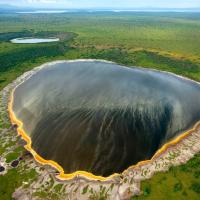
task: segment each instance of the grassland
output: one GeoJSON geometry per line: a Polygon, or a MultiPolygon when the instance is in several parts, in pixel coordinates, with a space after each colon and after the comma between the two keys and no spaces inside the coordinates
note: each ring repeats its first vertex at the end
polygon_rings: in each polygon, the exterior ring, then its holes
{"type": "Polygon", "coordinates": [[[181,166],[175,167],[171,167],[169,171],[164,173],[159,173],[157,174],[151,179],[143,182],[141,188],[142,186],[143,195],[137,197],[133,197],[132,200],[146,200],[157,199],[161,200],[170,199],[185,199],[199,200],[200,194],[200,155],[197,155],[185,164],[181,166]]]}
{"type": "Polygon", "coordinates": [[[200,18],[199,14],[181,13],[131,13],[133,14],[126,13],[122,14],[112,13],[84,13],[68,13],[70,14],[52,15],[46,15],[42,14],[38,15],[14,15],[10,14],[2,16],[0,22],[1,32],[13,32],[25,30],[33,30],[37,32],[44,31],[51,31],[74,32],[78,34],[78,36],[74,44],[78,46],[98,46],[102,48],[105,47],[117,47],[134,49],[136,48],[155,49],[159,51],[165,51],[187,56],[199,56],[200,50],[199,48],[200,44],[199,34],[200,36],[200,18]]]}
{"type": "MultiPolygon", "coordinates": [[[[118,63],[130,66],[134,65],[168,71],[178,74],[200,81],[200,14],[196,13],[118,13],[105,13],[87,13],[53,14],[32,14],[0,14],[0,90],[24,72],[29,70],[42,63],[58,59],[66,59],[87,58],[104,59],[114,61],[118,63]],[[17,37],[32,36],[59,36],[63,39],[59,42],[48,44],[10,44],[9,39],[17,37]]],[[[145,181],[141,184],[145,195],[133,198],[140,199],[198,199],[199,195],[200,175],[200,154],[183,166],[173,167],[169,172],[156,174],[151,180],[145,181]]],[[[16,170],[12,170],[7,174],[0,178],[0,183],[4,182],[0,187],[0,199],[9,199],[11,194],[14,190],[14,186],[18,187],[21,183],[23,179],[16,170]],[[16,185],[9,186],[14,181],[16,185]],[[11,187],[8,192],[5,190],[11,187]]],[[[16,157],[14,152],[8,156],[9,161],[16,157]]],[[[1,145],[1,137],[0,140],[0,153],[5,150],[1,145]]],[[[0,124],[0,128],[4,128],[5,124],[0,124]]]]}

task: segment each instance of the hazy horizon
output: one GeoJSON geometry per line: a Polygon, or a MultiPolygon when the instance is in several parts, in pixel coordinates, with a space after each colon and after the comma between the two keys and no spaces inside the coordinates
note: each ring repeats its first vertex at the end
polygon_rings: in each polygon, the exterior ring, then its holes
{"type": "Polygon", "coordinates": [[[80,9],[84,8],[103,9],[193,9],[197,8],[196,9],[200,8],[200,0],[169,0],[165,2],[161,0],[140,0],[139,2],[135,0],[123,0],[125,1],[117,0],[104,0],[100,1],[82,0],[32,0],[0,0],[0,6],[4,4],[5,5],[16,6],[20,8],[35,8],[56,9],[80,9]]]}

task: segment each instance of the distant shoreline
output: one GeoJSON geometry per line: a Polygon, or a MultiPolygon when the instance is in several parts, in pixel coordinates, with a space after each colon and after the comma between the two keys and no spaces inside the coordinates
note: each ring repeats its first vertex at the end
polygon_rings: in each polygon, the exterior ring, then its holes
{"type": "Polygon", "coordinates": [[[0,13],[8,12],[12,13],[21,14],[54,14],[73,13],[83,13],[102,12],[121,13],[143,12],[158,13],[184,13],[200,13],[200,7],[198,8],[151,8],[146,7],[142,8],[143,7],[139,8],[47,8],[37,7],[33,8],[29,7],[20,7],[4,4],[0,4],[0,13]]]}
{"type": "Polygon", "coordinates": [[[21,14],[55,14],[72,13],[98,13],[102,12],[119,13],[144,13],[142,12],[151,13],[200,13],[200,8],[198,9],[77,9],[55,10],[45,10],[41,9],[29,10],[30,11],[26,10],[16,12],[14,13],[21,14]]]}

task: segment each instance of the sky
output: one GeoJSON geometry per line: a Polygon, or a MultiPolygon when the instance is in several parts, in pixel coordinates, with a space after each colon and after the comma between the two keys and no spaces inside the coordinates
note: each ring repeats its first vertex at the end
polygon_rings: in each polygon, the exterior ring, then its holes
{"type": "Polygon", "coordinates": [[[0,4],[5,4],[17,6],[21,7],[52,8],[200,8],[200,0],[0,0],[0,4]]]}

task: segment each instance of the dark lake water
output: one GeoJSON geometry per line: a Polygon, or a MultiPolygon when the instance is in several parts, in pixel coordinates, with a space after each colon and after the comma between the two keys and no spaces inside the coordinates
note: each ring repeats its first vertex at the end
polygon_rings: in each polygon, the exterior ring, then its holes
{"type": "Polygon", "coordinates": [[[99,61],[77,61],[75,62],[66,62],[50,65],[44,68],[20,85],[14,92],[14,100],[13,109],[16,115],[24,124],[24,130],[29,134],[32,139],[32,146],[42,157],[56,161],[64,168],[66,173],[70,173],[79,170],[89,171],[97,175],[107,176],[115,172],[121,172],[130,166],[142,160],[150,159],[157,150],[165,143],[191,127],[200,119],[200,85],[194,82],[166,73],[140,68],[127,68],[116,64],[99,61]]]}

